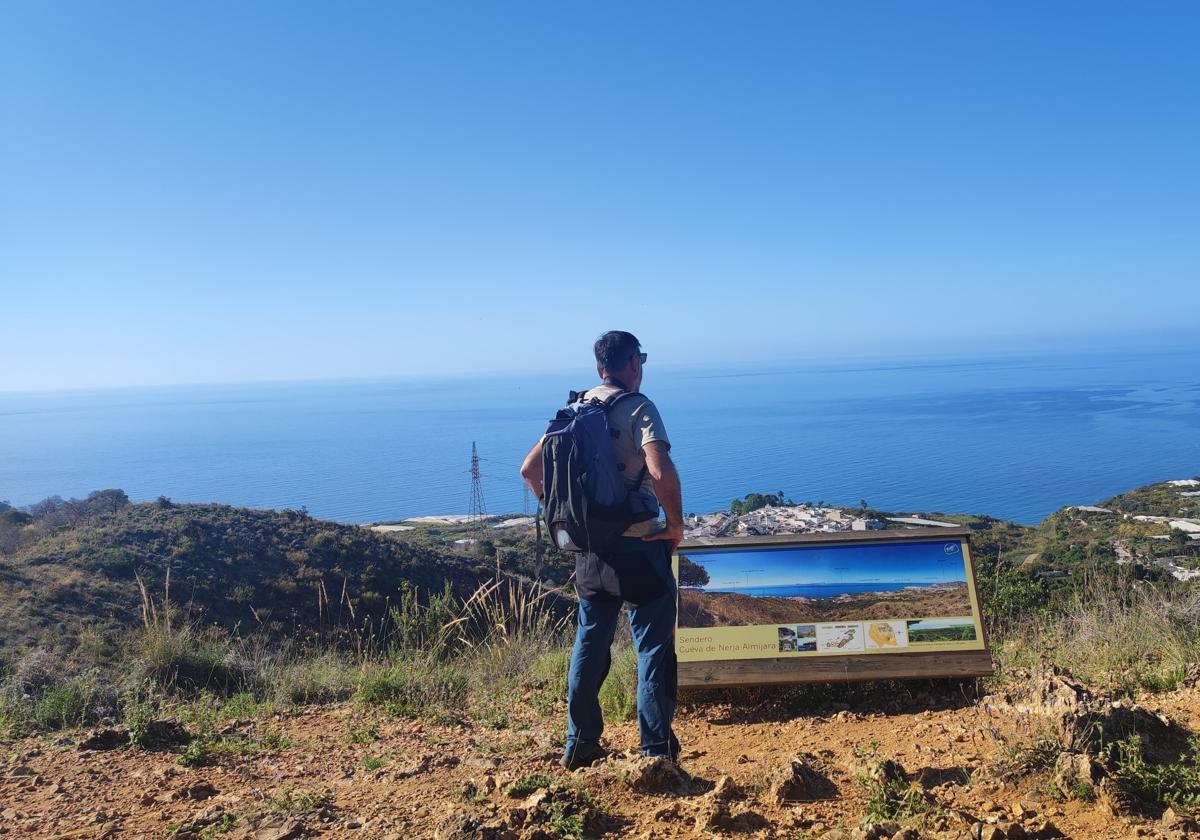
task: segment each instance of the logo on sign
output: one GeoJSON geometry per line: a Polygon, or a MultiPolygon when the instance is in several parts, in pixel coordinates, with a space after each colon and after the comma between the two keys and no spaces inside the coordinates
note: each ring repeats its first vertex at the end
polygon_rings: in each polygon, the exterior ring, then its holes
{"type": "Polygon", "coordinates": [[[958,543],[946,543],[944,546],[944,552],[949,555],[950,554],[954,554],[959,551],[959,547],[958,543]]]}

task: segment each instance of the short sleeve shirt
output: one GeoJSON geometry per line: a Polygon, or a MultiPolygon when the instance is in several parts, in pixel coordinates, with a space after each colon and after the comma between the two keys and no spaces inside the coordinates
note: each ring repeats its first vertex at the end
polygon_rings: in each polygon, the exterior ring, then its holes
{"type": "MultiPolygon", "coordinates": [[[[670,444],[662,417],[653,402],[641,395],[624,397],[615,404],[609,415],[610,428],[617,430],[618,434],[613,441],[614,454],[625,481],[626,489],[633,489],[639,474],[645,465],[644,446],[653,441],[663,442],[669,449],[670,444]]],[[[657,530],[661,527],[656,519],[635,523],[625,532],[625,536],[642,536],[657,530]]],[[[621,389],[605,384],[587,391],[586,397],[604,399],[621,389]]],[[[640,486],[641,490],[657,499],[654,490],[653,478],[647,473],[640,486]]]]}

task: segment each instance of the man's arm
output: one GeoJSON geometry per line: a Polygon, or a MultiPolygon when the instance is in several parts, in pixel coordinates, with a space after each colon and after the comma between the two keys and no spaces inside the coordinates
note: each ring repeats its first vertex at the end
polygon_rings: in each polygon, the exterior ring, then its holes
{"type": "Polygon", "coordinates": [[[648,472],[653,479],[655,493],[664,511],[666,518],[666,529],[643,537],[644,541],[669,541],[669,553],[673,553],[683,536],[683,524],[681,494],[681,485],[678,473],[670,457],[668,444],[662,441],[650,441],[643,449],[648,472]]]}
{"type": "Polygon", "coordinates": [[[524,459],[520,469],[521,476],[539,501],[544,497],[544,481],[542,455],[543,439],[539,439],[524,459]]]}

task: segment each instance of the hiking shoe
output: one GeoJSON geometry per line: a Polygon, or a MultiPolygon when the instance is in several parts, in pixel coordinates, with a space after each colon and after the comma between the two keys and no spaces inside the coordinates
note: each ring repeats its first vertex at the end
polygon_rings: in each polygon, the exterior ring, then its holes
{"type": "Polygon", "coordinates": [[[577,743],[573,747],[569,747],[558,763],[567,770],[573,770],[583,767],[590,766],[607,757],[609,752],[596,743],[577,743]]]}
{"type": "Polygon", "coordinates": [[[677,737],[671,732],[667,753],[650,752],[643,750],[642,756],[649,758],[660,758],[678,766],[681,752],[681,745],[677,737]]]}

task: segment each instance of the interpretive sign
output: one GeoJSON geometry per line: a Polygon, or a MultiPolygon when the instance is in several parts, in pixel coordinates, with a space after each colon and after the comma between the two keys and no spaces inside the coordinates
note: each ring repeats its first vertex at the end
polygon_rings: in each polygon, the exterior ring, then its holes
{"type": "Polygon", "coordinates": [[[674,564],[680,591],[676,644],[680,686],[983,675],[993,671],[981,621],[966,527],[687,540],[678,547],[674,564]]]}

